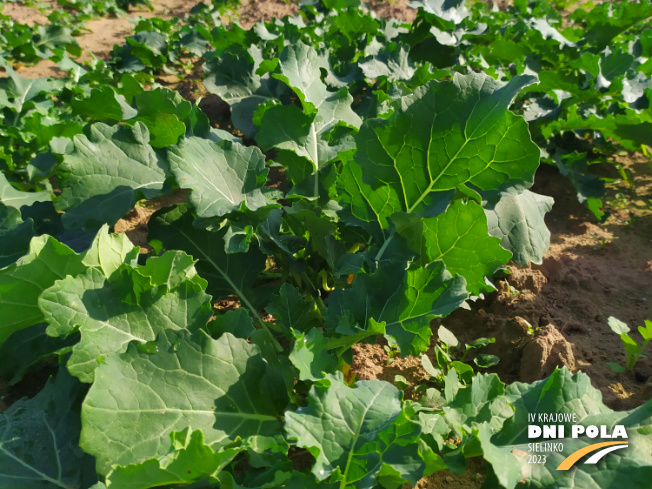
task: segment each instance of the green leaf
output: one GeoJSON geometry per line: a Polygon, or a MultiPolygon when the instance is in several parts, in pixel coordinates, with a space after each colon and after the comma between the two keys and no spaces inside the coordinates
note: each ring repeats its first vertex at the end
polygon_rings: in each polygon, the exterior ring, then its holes
{"type": "Polygon", "coordinates": [[[337,358],[326,350],[328,341],[317,328],[313,328],[307,333],[296,333],[294,346],[288,357],[294,366],[299,370],[299,379],[306,380],[318,381],[324,377],[324,373],[328,374],[336,370],[337,366],[337,358]]]}
{"type": "Polygon", "coordinates": [[[24,398],[16,402],[6,411],[0,415],[0,486],[10,488],[18,487],[28,489],[88,487],[97,481],[92,457],[81,451],[78,445],[80,430],[79,408],[86,390],[61,367],[55,379],[48,382],[41,392],[31,399],[24,398]]]}
{"type": "Polygon", "coordinates": [[[209,92],[217,95],[231,106],[231,118],[235,127],[243,133],[245,137],[253,138],[256,133],[257,129],[253,122],[253,115],[259,104],[272,100],[276,100],[283,91],[279,89],[283,85],[268,74],[261,76],[255,72],[262,60],[262,54],[256,46],[252,46],[248,51],[235,47],[228,52],[220,53],[207,53],[207,61],[203,68],[205,73],[203,84],[209,92]]]}
{"type": "Polygon", "coordinates": [[[296,438],[298,446],[307,448],[316,459],[311,471],[319,481],[331,476],[334,481],[341,480],[340,488],[351,486],[361,489],[370,489],[378,484],[374,477],[386,465],[394,467],[404,481],[416,482],[423,472],[424,465],[418,454],[415,439],[419,433],[418,425],[408,420],[402,412],[400,391],[390,384],[382,381],[358,381],[352,389],[346,385],[341,376],[327,376],[327,381],[314,384],[308,396],[308,407],[285,413],[285,429],[289,438],[296,438]]]}
{"type": "Polygon", "coordinates": [[[442,260],[448,272],[455,276],[463,276],[467,283],[467,290],[473,295],[495,289],[492,285],[487,283],[485,277],[490,277],[511,258],[511,253],[500,246],[498,238],[489,236],[486,216],[481,206],[471,201],[465,204],[460,200],[455,200],[445,212],[436,217],[420,218],[414,215],[404,214],[396,214],[394,220],[398,233],[406,238],[410,248],[421,254],[422,262],[429,263],[442,260]]]}
{"type": "Polygon", "coordinates": [[[154,119],[152,124],[149,128],[152,137],[150,143],[155,148],[164,148],[176,144],[181,136],[186,133],[186,126],[181,122],[179,120],[177,116],[173,114],[159,114],[154,119]]]}
{"type": "Polygon", "coordinates": [[[487,425],[481,425],[477,436],[482,449],[484,459],[490,464],[493,469],[493,474],[501,487],[510,489],[515,487],[523,478],[522,462],[510,451],[498,449],[491,441],[493,433],[491,427],[487,425]]]}
{"type": "Polygon", "coordinates": [[[86,267],[81,263],[83,258],[65,245],[48,236],[40,236],[32,239],[28,254],[21,258],[13,265],[0,271],[0,315],[3,319],[0,328],[0,346],[14,332],[44,321],[44,315],[38,307],[37,300],[43,291],[54,284],[56,280],[62,279],[69,275],[74,276],[84,271],[86,267]]]}
{"type": "MultiPolygon", "coordinates": [[[[535,77],[517,76],[504,86],[485,75],[460,75],[456,73],[452,82],[433,82],[417,91],[410,99],[403,99],[408,108],[395,112],[387,119],[367,119],[356,137],[357,150],[353,162],[346,163],[337,183],[340,201],[345,204],[342,216],[347,222],[362,226],[379,239],[381,247],[376,260],[381,258],[393,236],[386,232],[391,217],[399,211],[409,215],[424,217],[436,216],[445,210],[455,189],[479,199],[476,189],[495,190],[508,185],[530,186],[539,161],[539,150],[530,138],[527,123],[507,110],[511,101],[521,88],[535,82],[535,77]]],[[[476,281],[473,287],[477,290],[485,286],[476,281]]]]}
{"type": "Polygon", "coordinates": [[[450,347],[455,347],[459,345],[459,343],[457,339],[453,333],[442,325],[438,328],[437,335],[441,341],[450,347]]]}
{"type": "Polygon", "coordinates": [[[222,335],[227,332],[238,338],[245,339],[249,339],[255,330],[251,316],[246,309],[242,308],[227,311],[224,315],[218,316],[205,327],[213,338],[217,339],[222,335]]]}
{"type": "Polygon", "coordinates": [[[139,93],[134,96],[134,102],[137,108],[138,114],[136,120],[140,121],[151,128],[156,117],[162,114],[173,114],[177,116],[178,120],[184,121],[190,116],[193,104],[183,99],[179,92],[165,88],[160,87],[153,90],[144,91],[139,93]]]}
{"type": "Polygon", "coordinates": [[[66,211],[63,220],[67,229],[94,229],[105,223],[113,224],[132,208],[137,200],[144,198],[150,199],[162,195],[167,172],[167,165],[158,157],[149,144],[149,130],[139,121],[132,129],[122,126],[108,126],[102,123],[92,124],[89,136],[79,135],[74,138],[74,150],[69,154],[65,154],[57,172],[62,193],[55,202],[58,209],[66,211]]]}
{"type": "Polygon", "coordinates": [[[67,364],[69,372],[84,382],[92,382],[95,369],[107,354],[125,351],[129,342],[136,341],[143,343],[155,340],[159,332],[169,329],[185,329],[191,332],[204,326],[213,313],[209,296],[204,293],[206,282],[194,274],[194,269],[189,273],[185,270],[170,271],[167,280],[156,281],[150,272],[155,266],[149,262],[162,263],[163,267],[169,266],[170,260],[176,261],[189,258],[182,252],[168,252],[161,257],[151,257],[141,275],[140,268],[123,267],[119,275],[110,280],[97,268],[89,268],[85,274],[61,280],[40,295],[39,305],[49,325],[48,335],[64,337],[77,330],[81,333],[81,341],[73,347],[73,352],[67,364]],[[134,294],[138,296],[136,302],[131,298],[134,294]]]}
{"type": "Polygon", "coordinates": [[[189,200],[195,207],[198,217],[212,217],[221,216],[240,209],[243,205],[250,210],[255,210],[270,203],[264,196],[261,191],[266,182],[268,170],[265,165],[265,157],[256,146],[246,147],[238,143],[224,142],[217,144],[209,140],[193,137],[183,140],[179,145],[168,149],[168,156],[171,170],[175,176],[180,187],[192,189],[189,200]]]}
{"type": "Polygon", "coordinates": [[[24,221],[21,217],[21,212],[15,208],[0,205],[0,269],[4,268],[14,263],[18,259],[28,252],[30,242],[35,233],[32,219],[24,221]]]}
{"type": "MultiPolygon", "coordinates": [[[[327,60],[319,55],[314,48],[302,43],[296,43],[285,47],[280,57],[279,62],[273,77],[284,82],[296,95],[302,103],[301,109],[293,105],[277,105],[267,109],[262,118],[256,140],[264,150],[276,148],[292,152],[311,163],[315,174],[325,167],[327,163],[336,157],[339,151],[349,148],[334,143],[327,136],[335,127],[342,126],[355,129],[360,126],[361,120],[351,107],[353,99],[345,87],[334,93],[328,91],[326,86],[321,80],[320,68],[328,66],[327,60]]],[[[285,161],[279,154],[279,161],[286,164],[292,175],[292,179],[296,184],[306,175],[300,164],[292,160],[285,161]]]]}
{"type": "Polygon", "coordinates": [[[126,234],[110,234],[108,225],[104,225],[97,233],[90,247],[83,255],[82,264],[88,267],[92,267],[99,268],[106,277],[110,277],[125,263],[130,263],[135,266],[139,255],[139,248],[133,245],[126,234]]]}
{"type": "Polygon", "coordinates": [[[278,295],[273,295],[269,304],[265,310],[276,318],[276,323],[286,330],[294,330],[300,332],[308,332],[316,323],[318,315],[314,300],[306,298],[296,287],[288,283],[284,283],[281,287],[278,295]]]}
{"type": "Polygon", "coordinates": [[[526,190],[520,192],[510,189],[489,197],[487,202],[483,204],[490,235],[501,239],[501,246],[512,253],[512,260],[519,265],[526,265],[531,262],[537,264],[541,264],[550,243],[550,233],[544,221],[545,214],[551,210],[554,202],[553,198],[537,194],[526,190]]]}
{"type": "Polygon", "coordinates": [[[23,78],[14,71],[10,65],[4,63],[3,67],[8,77],[0,79],[0,107],[10,107],[17,113],[21,113],[26,103],[34,100],[42,93],[53,93],[59,88],[63,86],[63,81],[44,78],[23,78]]]}
{"type": "Polygon", "coordinates": [[[95,380],[82,406],[82,431],[80,445],[86,452],[96,456],[98,473],[107,474],[112,465],[140,464],[150,459],[162,457],[168,452],[170,433],[188,428],[203,431],[206,446],[216,451],[232,443],[236,437],[261,436],[272,436],[281,429],[278,407],[268,401],[268,390],[279,388],[265,374],[268,366],[262,358],[258,347],[226,333],[218,340],[213,340],[201,331],[194,338],[167,330],[158,337],[155,350],[150,353],[142,352],[133,344],[121,355],[111,355],[96,369],[95,380]]]}
{"type": "Polygon", "coordinates": [[[214,296],[214,301],[232,294],[237,295],[254,316],[258,315],[251,301],[255,299],[251,287],[254,280],[265,267],[266,257],[252,244],[247,253],[226,253],[224,249],[224,239],[227,229],[214,232],[193,227],[194,218],[186,205],[179,205],[171,209],[164,209],[154,214],[148,224],[148,241],[157,240],[167,249],[178,249],[184,251],[198,260],[196,267],[199,274],[208,281],[207,292],[214,296]]]}
{"type": "Polygon", "coordinates": [[[453,278],[441,262],[433,263],[421,268],[406,270],[404,265],[396,262],[387,264],[372,274],[358,274],[351,288],[346,290],[337,289],[329,295],[326,319],[330,331],[336,331],[339,335],[355,334],[355,325],[362,329],[371,329],[371,319],[378,323],[385,323],[386,333],[397,342],[403,354],[417,354],[428,349],[431,334],[430,322],[433,318],[445,316],[457,308],[467,297],[464,280],[460,277],[453,278]]]}
{"type": "Polygon", "coordinates": [[[397,44],[393,43],[387,46],[383,46],[380,51],[368,59],[359,61],[359,65],[367,78],[375,79],[381,76],[385,76],[390,80],[409,80],[414,75],[415,71],[414,63],[409,57],[409,46],[405,44],[397,44]]]}
{"type": "Polygon", "coordinates": [[[167,291],[172,291],[187,281],[191,281],[205,288],[203,284],[203,280],[198,277],[194,266],[195,262],[190,256],[182,252],[166,252],[159,256],[147,260],[144,266],[138,268],[138,274],[149,279],[148,284],[154,287],[165,286],[167,291]]]}
{"type": "Polygon", "coordinates": [[[426,87],[405,111],[386,120],[372,119],[365,122],[356,138],[358,149],[355,159],[362,169],[366,182],[375,188],[389,184],[399,197],[405,211],[409,213],[423,211],[430,192],[454,189],[467,183],[484,190],[495,189],[510,180],[531,184],[534,172],[539,164],[539,150],[530,138],[527,125],[523,119],[509,112],[507,108],[520,89],[535,82],[535,77],[517,76],[504,86],[485,75],[474,74],[460,75],[456,73],[452,82],[433,82],[426,87]]]}
{"type": "Polygon", "coordinates": [[[410,7],[414,8],[423,9],[425,12],[433,14],[442,19],[453,22],[457,24],[461,23],[464,19],[470,15],[470,11],[466,8],[464,0],[414,0],[410,3],[410,7]]]}
{"type": "Polygon", "coordinates": [[[615,9],[609,4],[596,5],[590,12],[586,19],[587,28],[583,31],[583,41],[589,45],[592,51],[597,52],[601,51],[612,39],[622,32],[639,23],[645,21],[652,16],[652,5],[646,2],[624,2],[615,5],[615,9]]]}
{"type": "Polygon", "coordinates": [[[399,196],[391,186],[380,186],[375,190],[363,180],[363,172],[359,165],[352,163],[347,163],[342,170],[337,181],[338,191],[338,200],[344,204],[347,212],[342,215],[343,221],[362,227],[380,240],[385,241],[386,237],[384,230],[389,227],[388,218],[403,209],[399,196]]]}
{"type": "Polygon", "coordinates": [[[483,368],[489,368],[494,366],[498,364],[500,360],[498,356],[489,354],[480,354],[474,358],[474,362],[478,367],[483,368]]]}
{"type": "Polygon", "coordinates": [[[8,181],[3,173],[0,173],[0,204],[20,210],[21,206],[29,206],[37,202],[51,201],[51,196],[50,192],[23,192],[15,189],[8,181]]]}
{"type": "Polygon", "coordinates": [[[109,85],[102,85],[97,88],[92,88],[90,92],[90,96],[81,100],[77,99],[72,99],[71,106],[74,112],[86,118],[96,121],[104,121],[108,120],[121,121],[131,119],[137,115],[137,111],[128,104],[124,96],[119,94],[109,85]]]}
{"type": "Polygon", "coordinates": [[[450,399],[447,394],[448,403],[444,408],[444,412],[449,424],[462,434],[470,434],[476,429],[483,425],[487,425],[495,431],[501,428],[506,419],[511,418],[514,412],[505,395],[505,385],[501,382],[496,374],[478,374],[472,378],[471,385],[459,388],[450,399]]]}
{"type": "Polygon", "coordinates": [[[649,341],[652,340],[652,321],[648,320],[645,320],[644,324],[646,325],[644,326],[639,326],[638,329],[639,332],[645,341],[649,341]]]}
{"type": "Polygon", "coordinates": [[[0,375],[8,381],[9,385],[14,385],[21,381],[29,371],[36,370],[43,365],[41,362],[52,355],[63,356],[69,352],[70,347],[79,341],[79,336],[74,334],[64,339],[51,337],[46,334],[47,323],[41,323],[16,332],[6,340],[0,349],[0,375]]]}
{"type": "Polygon", "coordinates": [[[134,96],[134,102],[138,109],[137,116],[133,121],[143,122],[148,128],[152,137],[150,143],[154,148],[161,148],[176,144],[181,136],[186,133],[186,124],[183,123],[189,119],[192,109],[190,102],[184,100],[178,92],[165,88],[159,88],[139,93],[134,96]]]}
{"type": "Polygon", "coordinates": [[[625,372],[626,368],[621,365],[614,362],[606,362],[606,364],[612,371],[616,373],[620,373],[625,372]]]}
{"type": "Polygon", "coordinates": [[[170,434],[172,445],[168,453],[161,457],[132,465],[113,468],[106,478],[108,488],[113,487],[123,489],[145,489],[173,484],[185,485],[197,481],[209,478],[216,482],[215,476],[239,453],[245,449],[241,446],[236,446],[215,451],[205,444],[203,434],[200,430],[192,431],[188,428],[180,432],[174,432],[170,434]]]}
{"type": "Polygon", "coordinates": [[[272,76],[286,84],[299,99],[306,114],[311,115],[318,111],[318,106],[331,95],[326,86],[321,80],[321,76],[314,76],[320,73],[320,69],[329,67],[326,58],[318,55],[317,51],[312,47],[302,42],[285,46],[279,58],[279,62],[275,71],[272,76]]]}
{"type": "Polygon", "coordinates": [[[631,331],[627,324],[612,316],[608,317],[608,324],[612,331],[620,335],[625,335],[631,331]]]}

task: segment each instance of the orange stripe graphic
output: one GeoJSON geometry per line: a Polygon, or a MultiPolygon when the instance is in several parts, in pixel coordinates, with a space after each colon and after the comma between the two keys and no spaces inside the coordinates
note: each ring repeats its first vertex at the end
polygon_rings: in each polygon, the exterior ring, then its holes
{"type": "Polygon", "coordinates": [[[580,458],[587,454],[597,450],[601,448],[613,445],[618,445],[620,444],[625,445],[629,444],[627,442],[617,441],[610,442],[603,442],[590,445],[580,449],[570,455],[558,466],[556,470],[567,470],[571,468],[580,458]]]}

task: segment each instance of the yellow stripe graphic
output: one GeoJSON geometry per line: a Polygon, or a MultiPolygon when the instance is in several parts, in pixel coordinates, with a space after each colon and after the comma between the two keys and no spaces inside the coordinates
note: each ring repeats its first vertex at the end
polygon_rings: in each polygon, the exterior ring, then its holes
{"type": "Polygon", "coordinates": [[[610,442],[603,442],[590,445],[580,449],[570,455],[558,466],[556,470],[567,470],[571,468],[577,461],[585,455],[592,452],[604,447],[615,445],[627,445],[629,442],[615,441],[610,442]]]}

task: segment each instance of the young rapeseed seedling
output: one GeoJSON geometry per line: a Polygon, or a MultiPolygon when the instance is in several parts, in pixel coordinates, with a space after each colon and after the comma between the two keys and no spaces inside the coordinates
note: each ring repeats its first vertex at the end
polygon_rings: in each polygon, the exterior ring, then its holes
{"type": "Polygon", "coordinates": [[[641,346],[633,339],[629,335],[630,328],[623,322],[612,316],[608,318],[608,323],[610,327],[615,333],[619,334],[626,351],[626,365],[625,369],[620,365],[614,362],[607,362],[608,366],[616,372],[621,372],[625,370],[632,371],[639,357],[644,356],[643,351],[648,343],[652,340],[652,321],[645,319],[645,326],[639,326],[638,330],[643,338],[641,346]]]}

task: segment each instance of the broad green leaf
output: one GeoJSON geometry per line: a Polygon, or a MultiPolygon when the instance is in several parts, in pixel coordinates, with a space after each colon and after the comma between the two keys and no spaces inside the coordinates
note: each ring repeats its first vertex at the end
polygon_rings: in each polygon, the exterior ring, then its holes
{"type": "Polygon", "coordinates": [[[245,137],[252,138],[256,133],[257,129],[253,122],[253,115],[259,104],[279,98],[283,90],[279,90],[282,84],[275,80],[268,74],[258,75],[256,71],[262,59],[262,54],[256,46],[252,46],[248,51],[235,47],[228,52],[211,54],[206,55],[207,61],[203,68],[205,75],[203,82],[208,91],[217,95],[231,106],[231,118],[235,127],[244,133],[245,137]]]}
{"type": "MultiPolygon", "coordinates": [[[[411,218],[436,216],[446,210],[455,189],[479,199],[476,189],[495,190],[511,184],[531,185],[539,160],[539,149],[531,142],[526,122],[506,109],[521,88],[533,83],[535,79],[529,76],[517,76],[504,86],[484,75],[460,75],[456,73],[452,82],[433,82],[417,91],[410,99],[404,99],[405,108],[386,119],[367,119],[356,137],[357,151],[352,162],[347,162],[337,181],[338,199],[345,204],[342,217],[345,221],[365,227],[379,242],[380,250],[375,260],[379,261],[395,233],[390,230],[389,219],[399,211],[411,218]]],[[[473,290],[484,289],[483,282],[474,277],[473,290]]],[[[483,224],[477,219],[477,226],[487,226],[483,215],[483,224]]],[[[474,213],[462,213],[469,219],[474,213]]],[[[451,212],[461,209],[455,206],[451,212]]]]}
{"type": "Polygon", "coordinates": [[[324,377],[324,373],[328,374],[335,371],[337,367],[337,358],[326,350],[328,341],[317,328],[313,328],[307,333],[295,333],[295,343],[292,350],[289,355],[289,359],[299,372],[299,379],[306,380],[318,381],[324,377]]]}
{"type": "Polygon", "coordinates": [[[342,218],[345,222],[362,227],[383,242],[388,238],[385,230],[389,227],[388,218],[403,209],[399,195],[389,186],[381,186],[375,189],[363,180],[363,172],[359,165],[352,163],[347,163],[338,177],[338,200],[346,206],[347,213],[343,213],[342,218]]]}
{"type": "Polygon", "coordinates": [[[330,294],[326,319],[330,331],[336,332],[340,335],[355,334],[355,324],[364,329],[370,329],[369,323],[372,319],[378,323],[385,323],[386,333],[397,342],[403,354],[417,354],[428,349],[431,334],[430,322],[433,318],[445,316],[457,308],[467,297],[464,279],[460,277],[453,278],[441,262],[433,263],[421,268],[405,270],[405,265],[397,263],[388,263],[372,274],[358,274],[351,288],[346,290],[337,289],[330,294]]]}
{"type": "Polygon", "coordinates": [[[177,144],[179,139],[186,131],[185,123],[190,116],[192,108],[190,102],[184,100],[178,92],[165,88],[159,88],[154,90],[144,91],[134,96],[134,102],[137,108],[137,116],[133,121],[143,122],[149,129],[151,136],[150,144],[157,149],[177,144]]]}
{"type": "Polygon", "coordinates": [[[172,114],[159,114],[153,119],[152,124],[148,126],[152,137],[150,143],[155,148],[164,148],[176,144],[181,136],[186,133],[186,126],[180,121],[176,115],[172,114]]]}
{"type": "Polygon", "coordinates": [[[392,44],[385,47],[373,56],[368,59],[363,60],[358,64],[367,78],[375,79],[381,76],[385,76],[390,80],[408,80],[414,75],[415,71],[414,63],[409,59],[409,46],[402,44],[392,44]]]}
{"type": "Polygon", "coordinates": [[[210,479],[216,481],[215,476],[239,453],[244,450],[243,446],[222,449],[216,452],[205,444],[202,432],[198,430],[190,432],[190,427],[180,432],[175,432],[170,434],[172,445],[169,452],[159,458],[148,460],[142,463],[114,468],[107,476],[106,481],[108,488],[114,487],[120,489],[145,489],[173,484],[185,485],[199,480],[210,479]]]}
{"type": "Polygon", "coordinates": [[[108,225],[104,225],[97,233],[90,247],[83,255],[82,264],[88,267],[92,267],[99,268],[106,277],[111,277],[114,272],[125,263],[130,263],[135,266],[139,253],[139,248],[135,247],[126,234],[117,234],[109,233],[109,229],[108,225]]]}
{"type": "Polygon", "coordinates": [[[490,368],[496,365],[500,362],[500,358],[498,356],[490,354],[480,354],[473,359],[473,360],[476,365],[481,368],[490,368]]]}
{"type": "Polygon", "coordinates": [[[156,155],[149,143],[149,130],[139,121],[131,128],[120,126],[108,126],[102,123],[96,123],[89,127],[90,136],[80,135],[74,137],[74,150],[69,154],[63,155],[63,162],[59,165],[57,173],[62,192],[55,202],[58,209],[66,211],[63,220],[68,229],[94,229],[105,223],[113,224],[133,207],[136,201],[142,198],[150,199],[162,195],[167,172],[167,164],[156,155]]]}
{"type": "Polygon", "coordinates": [[[190,116],[192,108],[191,103],[183,99],[179,92],[165,88],[160,87],[153,90],[144,91],[139,93],[134,96],[134,103],[137,109],[137,115],[136,120],[140,121],[151,128],[156,117],[161,114],[175,114],[179,120],[184,121],[190,116]]]}
{"type": "Polygon", "coordinates": [[[69,275],[74,276],[84,271],[86,267],[81,263],[83,258],[65,245],[48,236],[40,236],[32,239],[28,254],[21,258],[14,264],[0,271],[0,316],[2,320],[0,327],[0,346],[13,333],[19,330],[44,321],[44,317],[38,306],[37,300],[43,291],[53,285],[56,280],[62,279],[69,275]]]}
{"type": "Polygon", "coordinates": [[[623,75],[627,72],[634,61],[634,56],[627,53],[617,50],[601,58],[600,65],[601,75],[610,82],[615,78],[623,75]]]}
{"type": "Polygon", "coordinates": [[[505,385],[501,382],[496,374],[477,374],[469,385],[459,388],[454,396],[443,409],[448,422],[460,435],[464,434],[470,435],[476,429],[483,425],[487,425],[493,430],[499,430],[507,418],[511,418],[514,412],[505,395],[505,385]]]}
{"type": "MultiPolygon", "coordinates": [[[[351,108],[353,98],[345,87],[336,92],[329,92],[320,78],[321,74],[320,69],[328,65],[327,61],[317,53],[315,49],[302,43],[285,46],[273,77],[283,82],[292,90],[302,103],[301,109],[293,105],[278,105],[267,109],[262,118],[256,140],[264,150],[275,148],[292,152],[310,162],[315,173],[325,167],[327,163],[336,157],[339,151],[347,148],[331,141],[327,136],[337,125],[356,129],[361,125],[361,119],[351,108]]],[[[288,166],[294,182],[298,183],[304,175],[305,171],[295,168],[299,164],[291,159],[285,162],[279,154],[280,161],[288,166]]]]}
{"type": "Polygon", "coordinates": [[[0,107],[9,107],[15,110],[16,113],[21,113],[27,103],[34,100],[42,93],[52,93],[63,86],[62,80],[53,80],[45,78],[23,78],[14,71],[11,66],[3,63],[3,67],[8,77],[0,79],[0,107]]]}
{"type": "MultiPolygon", "coordinates": [[[[128,343],[135,340],[143,343],[155,340],[159,332],[170,329],[185,329],[191,332],[204,326],[212,314],[209,296],[204,293],[206,282],[194,274],[187,274],[186,270],[172,272],[167,279],[156,281],[148,273],[152,266],[141,276],[140,269],[124,268],[110,280],[98,268],[89,268],[85,274],[60,280],[40,295],[39,305],[49,325],[47,332],[52,336],[66,336],[77,330],[81,333],[81,341],[73,347],[73,352],[67,364],[69,372],[84,382],[92,382],[95,369],[108,353],[125,351],[128,343]]],[[[154,257],[147,260],[169,266],[171,254],[175,260],[187,257],[183,252],[168,252],[161,257],[154,257]]]]}
{"type": "Polygon", "coordinates": [[[47,235],[33,238],[29,246],[29,253],[7,268],[0,270],[0,314],[4,319],[0,331],[0,346],[13,332],[44,321],[44,317],[38,306],[38,299],[42,292],[54,284],[57,280],[78,275],[84,272],[87,267],[97,267],[109,276],[123,263],[137,260],[138,251],[125,235],[107,235],[108,226],[104,226],[97,234],[87,251],[82,254],[77,254],[66,245],[47,235]]]}
{"type": "Polygon", "coordinates": [[[452,82],[433,82],[425,88],[406,110],[386,120],[372,119],[365,122],[356,138],[358,149],[354,159],[360,166],[366,182],[374,189],[389,185],[407,213],[424,212],[430,192],[450,190],[469,184],[484,190],[496,189],[509,181],[531,184],[534,172],[539,164],[539,150],[531,140],[526,122],[507,110],[509,105],[520,89],[535,82],[535,77],[517,76],[504,86],[485,75],[476,74],[460,75],[456,73],[452,82]]]}
{"type": "Polygon", "coordinates": [[[314,75],[320,72],[321,68],[327,68],[328,63],[326,58],[318,55],[314,48],[304,43],[300,42],[295,44],[286,46],[280,56],[278,65],[272,76],[286,84],[295,94],[301,102],[305,113],[310,115],[318,111],[318,106],[324,102],[331,94],[319,76],[314,75]]]}
{"type": "Polygon", "coordinates": [[[427,13],[433,14],[447,21],[451,21],[458,25],[461,22],[470,15],[470,11],[466,8],[464,0],[412,0],[409,5],[413,8],[423,9],[427,13]]]}
{"type": "Polygon", "coordinates": [[[288,437],[296,439],[298,446],[307,448],[316,460],[311,471],[319,481],[331,476],[332,481],[341,481],[340,487],[352,486],[361,489],[371,489],[377,485],[375,477],[384,465],[394,466],[403,480],[415,484],[422,474],[424,465],[418,454],[416,440],[420,431],[417,424],[407,420],[401,409],[401,392],[389,383],[376,380],[356,382],[354,388],[347,387],[341,376],[327,376],[327,381],[314,384],[308,396],[308,407],[285,413],[285,427],[288,437]]]}
{"type": "Polygon", "coordinates": [[[14,263],[18,259],[27,253],[30,242],[35,233],[32,219],[22,220],[20,211],[14,207],[4,206],[0,205],[0,269],[4,268],[14,263]]]}
{"type": "Polygon", "coordinates": [[[40,25],[35,27],[36,35],[32,46],[30,46],[36,56],[43,59],[50,58],[53,54],[53,49],[64,47],[70,48],[75,47],[79,50],[79,47],[73,35],[72,28],[54,24],[48,24],[46,25],[40,25]]]}
{"type": "Polygon", "coordinates": [[[16,189],[9,183],[4,174],[0,173],[0,204],[20,210],[21,206],[29,206],[36,202],[51,201],[51,194],[48,192],[23,192],[16,189]]]}
{"type": "Polygon", "coordinates": [[[479,427],[477,437],[481,446],[483,458],[491,465],[493,472],[488,478],[490,482],[493,476],[498,483],[500,487],[511,489],[515,487],[524,477],[523,462],[518,459],[512,451],[502,450],[494,445],[491,441],[493,430],[489,425],[486,424],[479,427]]]}
{"type": "Polygon", "coordinates": [[[249,339],[255,330],[252,319],[248,311],[244,308],[239,308],[234,310],[230,310],[221,316],[217,316],[214,320],[209,322],[205,329],[207,330],[212,337],[216,339],[227,332],[238,338],[245,339],[249,339]]]}
{"type": "Polygon", "coordinates": [[[88,97],[81,100],[77,99],[72,99],[71,106],[75,113],[95,121],[104,121],[108,120],[121,121],[131,119],[136,116],[137,111],[127,103],[125,97],[117,93],[113,88],[108,85],[102,85],[97,88],[92,88],[88,97]]]}
{"type": "Polygon", "coordinates": [[[212,217],[221,216],[240,209],[243,205],[250,210],[255,210],[270,203],[260,191],[266,182],[268,170],[265,165],[265,157],[256,146],[246,147],[238,143],[224,142],[220,144],[204,139],[193,137],[183,140],[179,145],[168,149],[170,168],[180,187],[192,189],[189,199],[195,208],[199,217],[212,217]]]}
{"type": "Polygon", "coordinates": [[[14,385],[21,381],[30,370],[37,370],[41,361],[53,355],[61,357],[69,352],[70,347],[79,341],[79,335],[73,334],[65,338],[55,338],[46,334],[47,323],[40,323],[18,331],[6,340],[0,349],[0,375],[8,381],[9,385],[14,385]]]}
{"type": "Polygon", "coordinates": [[[317,307],[315,303],[312,299],[308,299],[294,286],[288,283],[284,283],[281,287],[278,295],[273,295],[269,305],[266,307],[266,311],[275,317],[276,323],[287,331],[292,330],[299,332],[306,332],[316,325],[317,319],[316,311],[317,307]]]}
{"type": "Polygon", "coordinates": [[[275,387],[265,375],[267,364],[262,358],[258,347],[227,333],[217,340],[213,340],[201,331],[194,337],[166,330],[158,337],[156,351],[142,352],[133,344],[121,355],[109,355],[104,363],[96,369],[95,380],[82,406],[82,431],[80,445],[85,451],[96,457],[98,473],[107,474],[112,466],[138,464],[168,453],[170,433],[188,428],[203,431],[205,445],[216,451],[230,444],[237,437],[274,435],[281,429],[280,414],[277,407],[268,401],[267,389],[274,391],[275,387]]]}
{"type": "Polygon", "coordinates": [[[531,262],[537,264],[541,264],[550,243],[550,233],[545,224],[544,219],[545,214],[550,211],[554,202],[553,198],[537,194],[527,190],[520,192],[511,189],[488,198],[488,202],[483,205],[490,235],[501,239],[501,246],[513,254],[512,260],[519,265],[526,265],[531,262]]]}
{"type": "Polygon", "coordinates": [[[31,399],[24,398],[16,402],[6,411],[0,415],[0,486],[8,488],[35,489],[81,487],[88,487],[97,481],[92,457],[82,452],[78,445],[80,430],[79,408],[86,390],[61,367],[55,379],[48,382],[41,392],[31,399]]]}
{"type": "Polygon", "coordinates": [[[265,266],[265,256],[253,244],[247,253],[226,253],[224,249],[224,237],[226,229],[214,232],[193,227],[194,219],[186,204],[170,209],[165,209],[154,214],[148,225],[148,240],[158,242],[166,249],[176,249],[183,250],[197,260],[196,268],[199,274],[208,281],[207,291],[216,300],[232,294],[236,294],[254,316],[257,310],[252,303],[256,298],[251,289],[253,281],[265,266]]]}
{"type": "Polygon", "coordinates": [[[601,51],[612,39],[622,32],[639,23],[645,21],[652,16],[652,6],[647,2],[624,2],[614,4],[615,8],[610,4],[606,4],[596,5],[586,17],[587,28],[583,33],[583,41],[589,45],[591,51],[597,52],[601,51]]]}
{"type": "Polygon", "coordinates": [[[499,239],[488,235],[487,219],[481,206],[471,201],[465,204],[460,200],[455,200],[445,212],[436,217],[418,218],[414,215],[404,214],[395,215],[394,220],[398,233],[405,237],[410,247],[421,254],[422,263],[430,263],[440,260],[445,264],[446,270],[454,276],[462,276],[466,281],[468,291],[473,295],[494,290],[492,285],[486,283],[485,277],[490,277],[511,258],[511,253],[500,246],[499,239]]]}
{"type": "Polygon", "coordinates": [[[167,252],[157,257],[147,260],[144,266],[138,268],[138,274],[149,279],[147,285],[155,287],[161,286],[165,286],[168,291],[172,291],[187,281],[193,281],[198,284],[202,284],[202,280],[195,280],[196,274],[195,266],[195,261],[188,255],[182,252],[167,252]]]}

